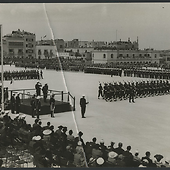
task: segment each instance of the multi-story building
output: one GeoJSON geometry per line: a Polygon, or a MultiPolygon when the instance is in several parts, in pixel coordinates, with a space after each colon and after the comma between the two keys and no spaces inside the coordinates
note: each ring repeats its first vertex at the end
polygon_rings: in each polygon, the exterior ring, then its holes
{"type": "Polygon", "coordinates": [[[55,39],[54,41],[57,48],[57,51],[60,52],[64,52],[64,44],[65,46],[64,41],[63,39],[55,39]]]}
{"type": "Polygon", "coordinates": [[[89,48],[102,47],[106,46],[107,43],[103,41],[96,41],[92,40],[94,41],[79,41],[79,47],[82,48],[89,48]]]}
{"type": "Polygon", "coordinates": [[[114,48],[112,49],[127,50],[138,50],[139,48],[138,42],[138,38],[137,37],[137,41],[132,42],[131,43],[130,38],[128,38],[128,41],[123,41],[120,39],[119,41],[109,42],[107,43],[107,47],[114,48]]]}
{"type": "Polygon", "coordinates": [[[74,39],[71,41],[65,41],[64,44],[64,48],[78,48],[79,46],[79,40],[78,39],[74,39]]]}
{"type": "Polygon", "coordinates": [[[48,59],[55,58],[57,55],[57,50],[55,45],[52,40],[48,40],[46,41],[38,41],[36,47],[36,58],[39,59],[48,59]]]}
{"type": "Polygon", "coordinates": [[[4,57],[13,58],[35,58],[35,47],[36,43],[35,41],[36,37],[35,34],[29,32],[23,31],[25,30],[21,31],[20,30],[19,28],[17,31],[12,31],[12,33],[7,35],[3,36],[4,51],[5,55],[4,57]]]}
{"type": "Polygon", "coordinates": [[[144,49],[146,50],[94,50],[92,53],[92,63],[111,63],[124,64],[122,63],[129,64],[151,64],[149,63],[159,64],[160,58],[160,51],[153,50],[149,49],[144,49]]]}

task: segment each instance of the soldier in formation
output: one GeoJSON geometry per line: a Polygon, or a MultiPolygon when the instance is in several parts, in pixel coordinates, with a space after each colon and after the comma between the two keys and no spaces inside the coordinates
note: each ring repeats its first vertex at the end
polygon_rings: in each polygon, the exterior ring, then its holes
{"type": "MultiPolygon", "coordinates": [[[[16,80],[20,80],[33,79],[38,79],[40,78],[39,71],[37,70],[22,70],[18,71],[5,71],[3,75],[4,75],[4,80],[12,80],[12,79],[16,80]]],[[[1,73],[0,75],[0,80],[1,78],[1,73]]]]}
{"type": "Polygon", "coordinates": [[[125,100],[129,98],[129,102],[134,102],[135,97],[136,98],[140,98],[154,96],[169,94],[170,92],[170,82],[167,80],[150,80],[148,81],[130,82],[123,82],[125,83],[120,82],[108,83],[104,83],[103,90],[103,99],[107,100],[105,101],[110,101],[114,100],[115,101],[120,100],[125,100]]]}
{"type": "Polygon", "coordinates": [[[124,72],[124,76],[135,77],[145,78],[158,79],[170,79],[170,71],[168,70],[158,70],[142,69],[125,69],[124,72]]]}

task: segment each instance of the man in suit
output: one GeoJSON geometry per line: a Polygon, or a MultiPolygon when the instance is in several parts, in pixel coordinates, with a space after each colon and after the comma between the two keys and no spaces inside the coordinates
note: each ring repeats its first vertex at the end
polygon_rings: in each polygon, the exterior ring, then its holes
{"type": "Polygon", "coordinates": [[[85,116],[86,106],[89,102],[86,102],[85,95],[82,95],[82,99],[81,97],[80,102],[81,112],[82,118],[86,118],[85,117],[84,114],[85,116]]]}

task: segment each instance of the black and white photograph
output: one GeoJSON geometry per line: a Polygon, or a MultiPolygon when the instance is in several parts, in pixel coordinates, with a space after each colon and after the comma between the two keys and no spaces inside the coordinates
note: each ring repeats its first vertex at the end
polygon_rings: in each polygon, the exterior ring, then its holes
{"type": "Polygon", "coordinates": [[[0,3],[0,124],[0,168],[89,168],[93,167],[102,168],[111,167],[115,168],[124,167],[150,167],[155,168],[170,167],[170,57],[170,3],[0,3]]]}

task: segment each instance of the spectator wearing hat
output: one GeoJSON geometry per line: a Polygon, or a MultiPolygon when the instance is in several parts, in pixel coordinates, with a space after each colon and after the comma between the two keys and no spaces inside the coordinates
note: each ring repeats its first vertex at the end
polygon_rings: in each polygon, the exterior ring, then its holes
{"type": "Polygon", "coordinates": [[[37,96],[36,101],[36,111],[37,119],[39,119],[39,117],[41,110],[41,105],[40,96],[37,96]]]}
{"type": "Polygon", "coordinates": [[[163,163],[160,161],[164,158],[163,157],[161,154],[158,154],[154,155],[155,160],[154,161],[154,162],[158,168],[163,167],[163,163]]]}
{"type": "Polygon", "coordinates": [[[33,117],[34,119],[36,112],[36,102],[35,95],[33,95],[30,102],[31,108],[32,119],[33,117]]]}
{"type": "Polygon", "coordinates": [[[117,166],[116,156],[117,157],[118,156],[116,152],[112,151],[108,153],[108,159],[106,161],[106,166],[109,167],[113,167],[117,166]]]}
{"type": "Polygon", "coordinates": [[[85,117],[84,114],[85,116],[86,106],[89,102],[86,102],[85,95],[82,95],[82,99],[81,97],[80,102],[81,112],[82,118],[86,118],[85,117]]]}
{"type": "Polygon", "coordinates": [[[103,88],[100,82],[98,90],[98,99],[101,97],[99,96],[103,97],[102,90],[103,92],[103,88]]]}
{"type": "Polygon", "coordinates": [[[54,118],[55,102],[54,95],[53,93],[50,99],[50,107],[51,117],[54,118]]]}
{"type": "Polygon", "coordinates": [[[21,104],[19,93],[18,93],[16,97],[16,114],[18,114],[20,110],[20,106],[21,104]]]}
{"type": "Polygon", "coordinates": [[[60,137],[62,133],[63,126],[61,125],[59,127],[58,125],[58,129],[55,131],[55,135],[56,134],[60,137]]]}
{"type": "Polygon", "coordinates": [[[11,113],[13,113],[14,115],[15,111],[15,106],[16,102],[15,95],[14,93],[11,97],[11,113]]]}

